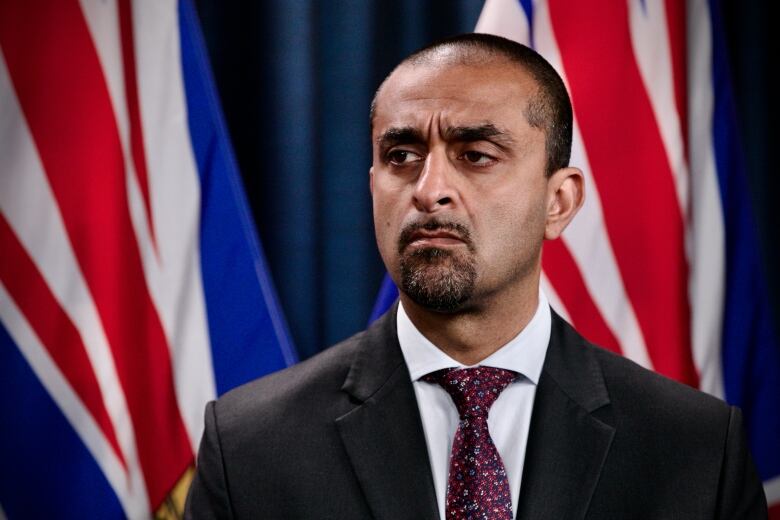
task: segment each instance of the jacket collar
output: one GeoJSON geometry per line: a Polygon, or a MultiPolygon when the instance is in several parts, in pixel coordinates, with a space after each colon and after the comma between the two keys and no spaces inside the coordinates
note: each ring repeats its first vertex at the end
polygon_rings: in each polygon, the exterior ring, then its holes
{"type": "Polygon", "coordinates": [[[615,428],[594,417],[594,412],[608,406],[610,401],[600,366],[591,346],[554,312],[551,339],[537,392],[533,410],[518,507],[518,518],[550,519],[565,518],[584,518],[615,434],[615,428]]]}
{"type": "Polygon", "coordinates": [[[424,435],[412,383],[399,346],[396,333],[396,308],[395,306],[364,333],[342,388],[358,404],[355,408],[336,420],[336,425],[358,480],[374,517],[378,519],[438,519],[438,511],[424,435]]]}
{"type": "MultiPolygon", "coordinates": [[[[356,407],[336,420],[336,425],[360,484],[375,518],[438,518],[438,511],[423,430],[409,373],[399,346],[396,331],[396,309],[395,305],[357,340],[361,342],[342,387],[356,403],[356,407]]],[[[550,341],[535,399],[518,506],[518,518],[582,518],[586,513],[614,435],[614,428],[593,416],[593,412],[608,406],[610,401],[599,363],[589,345],[561,318],[553,312],[550,341]]]]}

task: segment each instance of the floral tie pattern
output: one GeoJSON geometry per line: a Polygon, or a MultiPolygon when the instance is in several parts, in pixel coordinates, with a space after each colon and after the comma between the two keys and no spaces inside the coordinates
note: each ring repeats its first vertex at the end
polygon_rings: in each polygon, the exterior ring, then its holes
{"type": "Polygon", "coordinates": [[[512,520],[511,494],[505,468],[489,433],[487,419],[490,408],[501,393],[517,376],[516,372],[496,368],[479,366],[474,368],[440,370],[424,376],[423,380],[441,385],[451,396],[459,413],[460,420],[453,443],[450,464],[445,514],[447,520],[480,519],[512,520]]]}

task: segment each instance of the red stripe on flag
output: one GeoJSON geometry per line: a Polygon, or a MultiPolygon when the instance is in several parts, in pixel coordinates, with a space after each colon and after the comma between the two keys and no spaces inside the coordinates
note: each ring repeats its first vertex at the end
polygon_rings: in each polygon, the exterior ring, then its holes
{"type": "Polygon", "coordinates": [[[685,157],[688,158],[688,122],[687,99],[687,60],[686,19],[686,3],[678,0],[666,0],[665,8],[669,38],[676,109],[680,121],[685,157]]]}
{"type": "Polygon", "coordinates": [[[130,217],[122,148],[105,79],[83,14],[76,0],[40,3],[21,0],[0,1],[0,42],[7,61],[9,72],[65,223],[66,229],[97,308],[112,351],[133,423],[140,462],[152,506],[156,508],[192,461],[193,454],[175,398],[170,353],[162,325],[147,288],[139,251],[130,217]]]}
{"type": "Polygon", "coordinates": [[[574,326],[586,339],[617,353],[622,353],[618,341],[607,324],[591,296],[585,284],[578,266],[567,247],[561,239],[545,241],[542,259],[543,267],[545,274],[565,305],[574,326]]]}
{"type": "Polygon", "coordinates": [[[698,382],[690,345],[690,313],[687,296],[687,268],[683,241],[684,225],[666,152],[632,49],[627,8],[625,2],[570,2],[551,0],[549,5],[552,24],[571,91],[573,103],[595,181],[601,197],[606,224],[628,296],[633,304],[653,365],[658,372],[695,386],[698,382]]]}
{"type": "Polygon", "coordinates": [[[780,520],[780,503],[779,503],[772,505],[770,504],[768,511],[768,520],[780,520]]]}
{"type": "Polygon", "coordinates": [[[148,179],[146,156],[144,147],[138,94],[132,11],[130,0],[119,0],[118,3],[124,78],[126,102],[128,112],[131,152],[133,163],[143,199],[150,234],[153,245],[155,244],[155,237],[148,179]]]}
{"type": "Polygon", "coordinates": [[[0,257],[0,280],[68,382],[95,420],[122,464],[126,468],[125,458],[120,448],[114,428],[104,404],[103,397],[81,336],[73,323],[59,304],[40,272],[19,241],[2,213],[0,213],[0,249],[3,253],[0,257]]]}

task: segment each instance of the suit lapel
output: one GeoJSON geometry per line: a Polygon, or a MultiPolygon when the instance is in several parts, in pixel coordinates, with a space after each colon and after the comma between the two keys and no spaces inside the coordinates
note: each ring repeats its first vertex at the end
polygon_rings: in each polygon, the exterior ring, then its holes
{"type": "Polygon", "coordinates": [[[598,362],[581,337],[554,312],[550,343],[537,390],[525,459],[517,517],[538,519],[583,518],[586,513],[614,435],[614,428],[595,418],[591,412],[609,405],[609,399],[598,362]]]}
{"type": "Polygon", "coordinates": [[[349,394],[358,406],[336,420],[336,425],[357,477],[374,517],[378,519],[425,519],[438,518],[438,511],[424,435],[412,383],[397,340],[394,308],[366,332],[364,343],[354,359],[342,389],[349,394]]]}

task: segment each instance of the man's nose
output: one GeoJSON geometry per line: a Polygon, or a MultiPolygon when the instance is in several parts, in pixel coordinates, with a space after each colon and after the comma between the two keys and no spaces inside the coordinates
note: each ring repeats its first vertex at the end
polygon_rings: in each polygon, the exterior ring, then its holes
{"type": "Polygon", "coordinates": [[[417,181],[413,195],[415,207],[420,211],[427,212],[433,212],[449,206],[454,203],[456,192],[453,182],[455,173],[453,167],[445,153],[431,151],[427,156],[417,181]]]}

